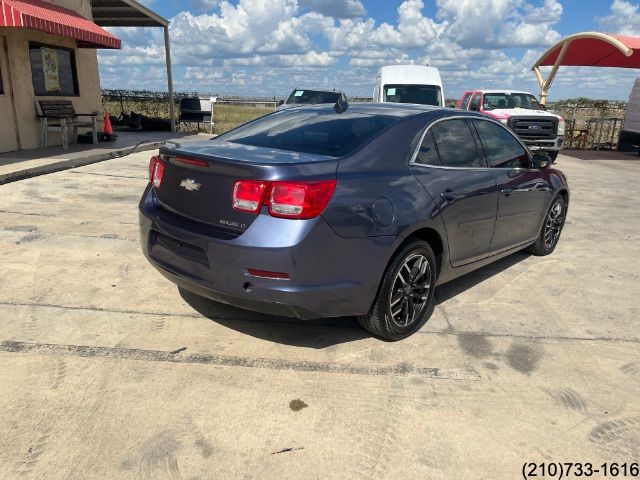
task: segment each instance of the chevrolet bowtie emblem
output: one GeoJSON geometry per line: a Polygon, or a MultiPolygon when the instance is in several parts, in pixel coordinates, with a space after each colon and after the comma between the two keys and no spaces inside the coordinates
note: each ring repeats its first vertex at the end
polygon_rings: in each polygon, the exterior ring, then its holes
{"type": "Polygon", "coordinates": [[[198,191],[201,186],[201,184],[192,179],[185,179],[181,181],[180,186],[184,188],[189,191],[198,191]]]}

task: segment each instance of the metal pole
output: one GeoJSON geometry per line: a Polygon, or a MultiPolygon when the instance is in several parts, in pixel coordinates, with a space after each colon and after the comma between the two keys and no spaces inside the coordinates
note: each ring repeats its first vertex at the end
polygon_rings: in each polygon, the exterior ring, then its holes
{"type": "Polygon", "coordinates": [[[172,75],[172,66],[171,61],[170,48],[169,31],[168,26],[164,26],[164,31],[165,53],[166,59],[167,79],[168,85],[169,105],[169,109],[171,121],[171,131],[174,132],[176,131],[175,119],[175,112],[174,97],[172,75]]]}

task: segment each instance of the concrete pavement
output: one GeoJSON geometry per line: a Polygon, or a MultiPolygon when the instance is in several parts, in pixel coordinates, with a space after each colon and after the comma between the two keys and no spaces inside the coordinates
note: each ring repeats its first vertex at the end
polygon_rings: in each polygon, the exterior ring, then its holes
{"type": "Polygon", "coordinates": [[[640,161],[583,161],[560,155],[558,166],[568,174],[572,195],[566,227],[555,254],[541,259],[519,253],[439,288],[434,315],[421,332],[402,342],[390,343],[371,338],[350,318],[305,322],[267,316],[205,301],[175,288],[146,263],[139,250],[136,204],[146,183],[148,152],[4,185],[0,191],[0,478],[93,479],[332,478],[520,479],[523,462],[628,462],[640,460],[640,215],[633,193],[640,178],[640,161]]]}

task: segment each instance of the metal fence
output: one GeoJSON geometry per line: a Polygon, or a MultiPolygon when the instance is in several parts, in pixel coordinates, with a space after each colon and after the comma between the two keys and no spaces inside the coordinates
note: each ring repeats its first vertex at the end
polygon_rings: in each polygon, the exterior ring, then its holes
{"type": "Polygon", "coordinates": [[[596,101],[577,101],[573,103],[565,101],[549,104],[549,111],[562,115],[566,119],[565,148],[595,150],[606,149],[613,150],[617,148],[619,136],[626,110],[626,102],[596,101]]]}

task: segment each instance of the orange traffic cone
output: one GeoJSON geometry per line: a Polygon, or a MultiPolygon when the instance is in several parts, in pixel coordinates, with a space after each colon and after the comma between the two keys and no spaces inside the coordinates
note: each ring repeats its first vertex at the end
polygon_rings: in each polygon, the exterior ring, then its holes
{"type": "Polygon", "coordinates": [[[105,111],[104,116],[104,134],[110,138],[113,134],[113,130],[110,119],[109,113],[105,111]]]}

